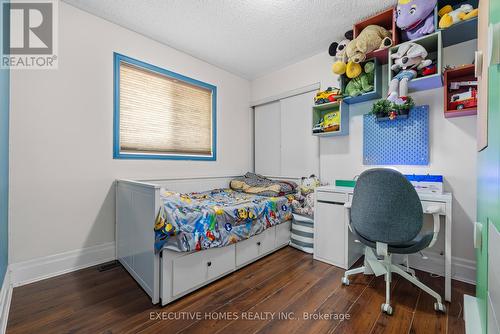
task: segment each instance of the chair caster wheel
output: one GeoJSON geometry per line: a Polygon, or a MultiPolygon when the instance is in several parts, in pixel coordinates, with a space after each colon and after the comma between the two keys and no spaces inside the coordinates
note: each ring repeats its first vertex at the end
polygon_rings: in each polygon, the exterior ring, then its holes
{"type": "Polygon", "coordinates": [[[348,278],[346,277],[342,277],[341,281],[343,285],[348,286],[349,286],[350,282],[348,278]]]}
{"type": "Polygon", "coordinates": [[[434,302],[434,307],[435,311],[443,313],[446,313],[446,307],[443,303],[437,302],[435,304],[434,302]]]}
{"type": "Polygon", "coordinates": [[[388,304],[383,303],[382,305],[381,303],[381,308],[382,312],[386,313],[387,315],[391,315],[393,314],[393,310],[391,306],[388,304]]]}

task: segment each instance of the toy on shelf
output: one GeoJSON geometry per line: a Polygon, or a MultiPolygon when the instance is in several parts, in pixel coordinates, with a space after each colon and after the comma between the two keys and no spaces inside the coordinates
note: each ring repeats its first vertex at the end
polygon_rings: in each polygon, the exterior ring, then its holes
{"type": "MultiPolygon", "coordinates": [[[[391,35],[392,45],[396,45],[399,44],[399,31],[396,26],[395,21],[395,6],[387,8],[387,9],[365,19],[354,24],[353,29],[353,34],[355,38],[367,27],[371,25],[376,25],[385,28],[391,35]]],[[[366,54],[366,59],[376,58],[380,64],[386,64],[388,60],[388,54],[385,47],[382,49],[375,50],[366,54]]]]}
{"type": "Polygon", "coordinates": [[[478,90],[478,82],[475,76],[475,68],[474,64],[467,64],[448,69],[444,72],[444,81],[445,85],[444,94],[444,114],[446,118],[464,116],[476,115],[478,102],[477,98],[478,90]]]}
{"type": "Polygon", "coordinates": [[[363,67],[364,71],[362,74],[357,77],[350,80],[346,85],[344,94],[353,97],[361,95],[361,94],[369,92],[374,90],[374,78],[375,66],[374,62],[371,61],[366,63],[363,67]]]}
{"type": "Polygon", "coordinates": [[[434,14],[434,10],[438,0],[398,0],[396,11],[396,25],[402,30],[401,35],[403,41],[407,41],[415,39],[434,32],[435,31],[434,14]]]}
{"type": "Polygon", "coordinates": [[[341,41],[332,43],[329,48],[329,52],[330,56],[334,57],[335,61],[333,65],[332,64],[332,69],[333,73],[341,75],[345,73],[346,69],[346,64],[347,60],[346,51],[347,44],[353,39],[353,30],[348,30],[344,35],[345,38],[341,41]]]}
{"type": "Polygon", "coordinates": [[[428,54],[425,48],[421,45],[416,43],[407,42],[400,45],[397,52],[390,55],[391,59],[394,59],[394,63],[391,67],[392,71],[398,72],[391,81],[389,87],[387,100],[400,105],[405,103],[408,93],[408,82],[417,77],[417,70],[420,70],[432,64],[432,60],[426,59],[428,54]]]}
{"type": "Polygon", "coordinates": [[[443,7],[439,10],[438,14],[440,18],[439,23],[439,28],[442,29],[448,28],[458,22],[468,20],[478,16],[478,8],[474,9],[472,5],[468,4],[462,4],[461,6],[454,10],[451,5],[447,5],[443,7]]]}
{"type": "Polygon", "coordinates": [[[346,74],[347,77],[352,79],[358,76],[362,73],[361,65],[358,64],[366,59],[366,54],[373,51],[381,49],[385,49],[392,46],[391,32],[380,26],[376,25],[369,25],[361,31],[361,33],[354,39],[348,43],[345,49],[345,54],[344,61],[346,57],[347,63],[343,65],[338,63],[334,64],[333,69],[333,73],[340,75],[346,74]]]}
{"type": "Polygon", "coordinates": [[[318,123],[314,125],[313,129],[313,133],[336,132],[340,130],[340,121],[341,123],[340,115],[340,111],[336,110],[337,111],[332,111],[327,113],[320,119],[318,123]]]}
{"type": "Polygon", "coordinates": [[[459,81],[457,82],[451,82],[449,85],[449,92],[456,92],[455,94],[451,95],[448,104],[448,110],[461,110],[465,108],[477,108],[477,81],[459,81]],[[463,91],[464,87],[468,90],[463,91]]]}
{"type": "Polygon", "coordinates": [[[329,87],[324,91],[321,91],[317,93],[314,99],[314,101],[316,105],[338,101],[342,99],[342,94],[340,90],[341,89],[329,87]]]}
{"type": "Polygon", "coordinates": [[[427,76],[432,75],[437,73],[437,68],[436,64],[432,64],[423,68],[419,71],[420,76],[427,76]]]}
{"type": "Polygon", "coordinates": [[[340,112],[336,111],[332,111],[324,115],[323,122],[322,127],[323,125],[323,132],[339,131],[340,129],[340,112]]]}

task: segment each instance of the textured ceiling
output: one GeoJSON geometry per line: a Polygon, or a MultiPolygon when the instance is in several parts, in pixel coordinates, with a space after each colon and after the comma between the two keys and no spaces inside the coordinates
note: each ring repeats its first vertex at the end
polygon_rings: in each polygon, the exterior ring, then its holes
{"type": "Polygon", "coordinates": [[[345,31],[351,28],[353,22],[372,15],[394,4],[396,0],[158,0],[64,0],[65,2],[146,36],[248,79],[252,79],[325,50],[332,41],[341,39],[345,31]]]}

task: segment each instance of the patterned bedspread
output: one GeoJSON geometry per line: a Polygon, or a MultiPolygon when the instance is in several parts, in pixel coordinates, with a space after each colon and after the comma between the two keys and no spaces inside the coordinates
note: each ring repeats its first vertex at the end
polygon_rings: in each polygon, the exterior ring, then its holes
{"type": "Polygon", "coordinates": [[[165,248],[177,251],[195,251],[217,247],[222,247],[248,238],[261,232],[270,227],[292,219],[292,213],[291,200],[286,197],[267,197],[243,193],[227,189],[218,189],[210,191],[198,193],[181,194],[162,190],[161,195],[162,205],[154,226],[155,236],[155,248],[157,252],[165,248]]]}

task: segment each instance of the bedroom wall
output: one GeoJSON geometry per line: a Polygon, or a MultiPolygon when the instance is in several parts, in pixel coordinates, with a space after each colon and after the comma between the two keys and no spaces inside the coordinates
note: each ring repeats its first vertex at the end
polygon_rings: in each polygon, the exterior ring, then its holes
{"type": "Polygon", "coordinates": [[[11,81],[11,99],[12,103],[11,124],[11,262],[18,262],[107,243],[115,241],[115,201],[113,181],[118,178],[145,179],[183,177],[240,175],[253,166],[251,151],[251,116],[248,106],[250,88],[248,81],[209,64],[61,2],[59,12],[59,66],[58,70],[13,71],[11,81]],[[170,161],[146,161],[112,160],[113,128],[113,52],[118,52],[167,69],[216,85],[218,89],[217,111],[218,115],[217,162],[170,161]]]}
{"type": "MultiPolygon", "coordinates": [[[[441,89],[412,93],[417,104],[430,104],[430,142],[431,148],[430,165],[425,167],[407,166],[397,166],[398,170],[407,173],[433,173],[445,175],[445,190],[453,192],[453,231],[452,252],[454,264],[460,266],[474,278],[475,258],[472,242],[472,224],[476,216],[476,116],[451,119],[445,119],[443,113],[443,94],[441,89]]],[[[362,130],[362,115],[370,111],[372,102],[366,102],[350,108],[350,135],[343,137],[320,138],[320,174],[322,179],[331,183],[336,179],[350,179],[371,166],[362,165],[362,145],[363,141],[362,130]]],[[[332,85],[337,87],[337,79],[331,72],[332,58],[325,52],[252,81],[251,86],[251,98],[255,101],[301,87],[320,82],[322,89],[332,85]]],[[[463,64],[472,62],[477,42],[474,40],[444,49],[443,64],[463,64]]],[[[433,250],[437,256],[444,249],[442,239],[433,250]]]]}

